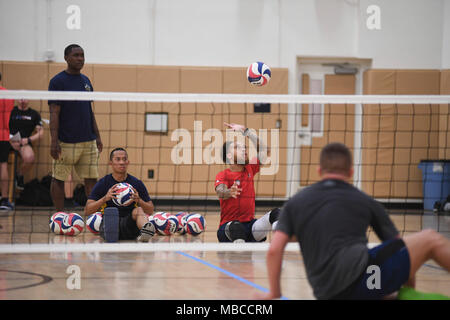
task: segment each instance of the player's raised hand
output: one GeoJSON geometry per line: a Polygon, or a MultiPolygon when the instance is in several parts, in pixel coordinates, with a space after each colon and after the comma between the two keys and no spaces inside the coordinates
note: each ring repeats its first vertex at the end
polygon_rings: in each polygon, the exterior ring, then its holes
{"type": "Polygon", "coordinates": [[[231,123],[231,124],[224,122],[224,125],[229,128],[235,131],[239,131],[243,133],[244,133],[245,129],[246,129],[245,126],[239,124],[231,123]]]}

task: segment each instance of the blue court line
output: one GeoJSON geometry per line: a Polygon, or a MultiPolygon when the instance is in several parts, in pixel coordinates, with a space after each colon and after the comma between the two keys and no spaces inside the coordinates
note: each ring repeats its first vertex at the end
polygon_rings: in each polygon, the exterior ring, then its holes
{"type": "Polygon", "coordinates": [[[446,271],[446,269],[442,268],[443,267],[428,264],[424,264],[424,266],[434,269],[446,271]]]}
{"type": "MultiPolygon", "coordinates": [[[[228,276],[240,281],[261,291],[266,293],[270,291],[269,290],[252,282],[245,279],[226,270],[212,264],[201,259],[188,254],[180,251],[175,252],[179,254],[203,264],[216,270],[227,275],[228,276]]],[[[279,299],[284,300],[289,300],[289,298],[283,296],[279,299]]]]}

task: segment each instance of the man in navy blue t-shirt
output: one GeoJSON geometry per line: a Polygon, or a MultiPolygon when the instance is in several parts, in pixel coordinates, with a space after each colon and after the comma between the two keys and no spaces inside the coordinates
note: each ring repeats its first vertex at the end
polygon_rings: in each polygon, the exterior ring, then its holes
{"type": "MultiPolygon", "coordinates": [[[[80,178],[84,179],[86,195],[89,195],[98,178],[98,158],[103,146],[100,135],[90,101],[49,100],[50,113],[51,155],[53,161],[51,191],[52,198],[57,211],[62,211],[64,206],[64,181],[68,180],[73,168],[80,178]]],[[[73,44],[65,48],[64,57],[67,63],[67,69],[54,76],[49,82],[49,91],[94,91],[90,79],[80,72],[84,65],[84,51],[79,45],[73,44]]]]}
{"type": "MultiPolygon", "coordinates": [[[[112,173],[105,176],[97,182],[88,198],[85,209],[85,214],[88,215],[100,211],[103,215],[105,207],[114,207],[118,209],[119,213],[119,223],[116,227],[119,231],[119,240],[133,240],[138,238],[138,241],[147,242],[154,235],[155,231],[154,225],[149,221],[147,216],[153,214],[154,207],[147,190],[142,181],[127,173],[129,162],[126,150],[122,148],[115,148],[110,154],[110,165],[112,169],[112,173]],[[117,194],[116,185],[121,182],[130,184],[134,188],[134,193],[131,198],[133,202],[127,206],[119,206],[114,203],[113,199],[117,194]]],[[[104,218],[100,227],[100,235],[105,239],[104,224],[104,218]]]]}

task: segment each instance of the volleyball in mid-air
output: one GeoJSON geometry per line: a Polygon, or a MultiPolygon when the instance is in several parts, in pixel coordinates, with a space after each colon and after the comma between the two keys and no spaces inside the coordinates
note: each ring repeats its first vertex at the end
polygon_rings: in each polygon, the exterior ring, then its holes
{"type": "Polygon", "coordinates": [[[266,84],[270,81],[271,77],[271,69],[265,63],[261,62],[253,62],[247,69],[247,78],[249,82],[253,85],[258,86],[262,86],[266,84]]]}

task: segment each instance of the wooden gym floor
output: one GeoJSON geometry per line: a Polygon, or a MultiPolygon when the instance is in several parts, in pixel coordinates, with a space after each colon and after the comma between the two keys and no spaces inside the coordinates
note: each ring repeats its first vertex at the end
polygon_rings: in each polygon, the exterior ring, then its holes
{"type": "MultiPolygon", "coordinates": [[[[237,245],[235,251],[201,251],[200,247],[202,243],[217,243],[216,234],[219,218],[217,211],[208,209],[207,211],[191,210],[205,215],[208,227],[204,233],[196,237],[187,235],[155,236],[151,243],[170,243],[174,244],[199,243],[198,249],[190,251],[101,252],[94,252],[0,253],[0,299],[52,300],[57,299],[107,299],[210,300],[242,300],[253,299],[255,293],[266,291],[268,287],[265,252],[248,250],[244,245],[237,245]],[[74,280],[75,275],[79,275],[78,280],[74,280]]],[[[75,237],[58,236],[48,232],[48,219],[51,214],[50,208],[38,210],[18,210],[14,212],[0,212],[0,245],[11,244],[97,244],[101,248],[103,240],[87,231],[75,237]]],[[[296,248],[284,254],[282,277],[283,297],[287,299],[314,299],[311,288],[307,281],[301,255],[296,248]]],[[[395,211],[391,216],[397,227],[404,235],[427,228],[433,228],[450,238],[450,217],[430,214],[404,214],[395,211]]],[[[430,260],[420,270],[417,275],[417,289],[426,292],[436,292],[450,296],[450,274],[430,260]]],[[[369,230],[369,242],[378,242],[376,236],[369,230]]],[[[257,216],[263,213],[265,209],[260,209],[257,216]]],[[[171,212],[178,212],[172,208],[171,212]]]]}

